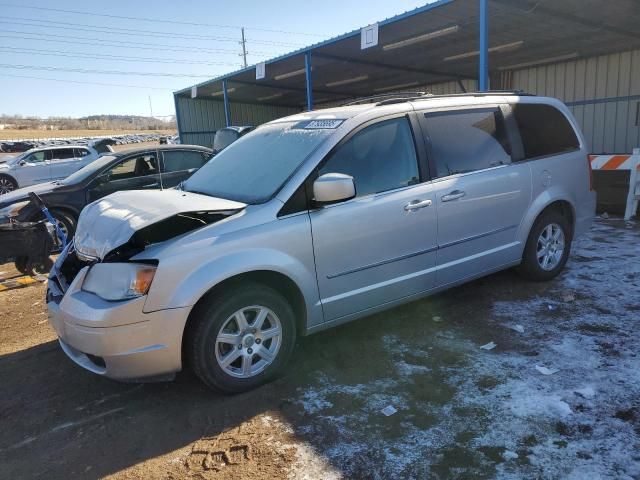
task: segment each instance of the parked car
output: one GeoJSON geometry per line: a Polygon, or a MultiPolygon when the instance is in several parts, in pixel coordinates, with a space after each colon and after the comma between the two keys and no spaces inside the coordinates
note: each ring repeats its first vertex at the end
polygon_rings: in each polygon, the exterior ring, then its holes
{"type": "Polygon", "coordinates": [[[7,160],[0,164],[0,195],[6,194],[16,189],[52,180],[62,179],[66,177],[97,159],[101,154],[111,152],[109,148],[110,142],[106,141],[101,141],[90,145],[76,145],[54,146],[31,149],[16,157],[7,160]]]}
{"type": "Polygon", "coordinates": [[[187,362],[205,384],[229,393],[252,389],[284,371],[298,335],[306,335],[395,306],[506,268],[515,267],[529,280],[550,280],[563,270],[573,239],[589,229],[596,210],[586,143],[567,107],[556,99],[502,94],[471,94],[387,101],[300,114],[264,124],[226,148],[183,184],[182,190],[119,192],[86,207],[80,217],[74,243],[60,255],[49,278],[47,300],[51,323],[66,354],[79,365],[99,375],[122,380],[171,378],[187,362]]]}
{"type": "Polygon", "coordinates": [[[8,153],[23,152],[27,151],[35,146],[33,142],[21,141],[5,141],[0,143],[0,151],[8,153]]]}
{"type": "Polygon", "coordinates": [[[250,126],[231,126],[222,128],[216,131],[214,138],[213,150],[215,155],[243,136],[251,131],[256,127],[250,126]]]}
{"type": "Polygon", "coordinates": [[[40,210],[29,201],[29,192],[36,192],[47,205],[54,217],[59,220],[65,234],[70,237],[74,234],[78,217],[81,211],[87,204],[117,191],[137,189],[154,189],[175,187],[208,161],[212,155],[211,149],[190,145],[158,146],[132,149],[103,156],[62,180],[44,183],[16,190],[0,197],[0,221],[10,210],[17,221],[33,221],[41,218],[40,210]]]}

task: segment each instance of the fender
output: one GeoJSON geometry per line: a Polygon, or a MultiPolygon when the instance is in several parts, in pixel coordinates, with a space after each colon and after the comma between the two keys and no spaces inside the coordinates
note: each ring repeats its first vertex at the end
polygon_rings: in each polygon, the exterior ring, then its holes
{"type": "Polygon", "coordinates": [[[521,223],[518,232],[518,238],[521,242],[523,251],[530,232],[535,221],[544,209],[551,204],[557,201],[564,201],[570,204],[574,218],[575,220],[575,198],[560,185],[552,185],[537,196],[533,201],[521,223]]]}
{"type": "Polygon", "coordinates": [[[157,272],[167,271],[171,272],[174,268],[188,272],[177,286],[168,279],[159,279],[161,284],[157,289],[153,284],[144,307],[145,313],[163,309],[174,308],[191,307],[211,289],[225,280],[241,274],[256,271],[272,271],[290,278],[299,288],[304,298],[307,312],[307,326],[321,323],[323,318],[316,278],[314,264],[306,265],[299,259],[274,249],[266,248],[254,248],[212,257],[192,270],[180,268],[184,259],[179,255],[164,262],[157,272]]]}

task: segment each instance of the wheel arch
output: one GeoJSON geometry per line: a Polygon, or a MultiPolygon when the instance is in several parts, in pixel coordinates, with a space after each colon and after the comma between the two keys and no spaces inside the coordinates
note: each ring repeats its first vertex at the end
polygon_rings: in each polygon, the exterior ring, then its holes
{"type": "Polygon", "coordinates": [[[296,331],[298,335],[305,335],[307,331],[307,306],[303,293],[297,284],[288,276],[274,270],[262,269],[237,274],[229,277],[219,282],[207,290],[197,301],[191,309],[183,330],[182,341],[182,352],[183,364],[185,359],[185,349],[187,337],[193,326],[197,313],[204,303],[211,298],[237,288],[244,283],[258,283],[274,289],[288,300],[294,310],[296,331]]]}
{"type": "Polygon", "coordinates": [[[16,184],[16,188],[20,188],[20,185],[16,177],[6,172],[0,172],[0,178],[2,177],[6,177],[10,179],[16,184]]]}
{"type": "Polygon", "coordinates": [[[556,210],[568,220],[571,228],[571,233],[572,237],[575,230],[576,214],[575,205],[570,196],[558,191],[548,190],[535,199],[530,209],[521,226],[519,237],[522,242],[523,251],[531,231],[537,219],[546,212],[550,210],[556,210]]]}

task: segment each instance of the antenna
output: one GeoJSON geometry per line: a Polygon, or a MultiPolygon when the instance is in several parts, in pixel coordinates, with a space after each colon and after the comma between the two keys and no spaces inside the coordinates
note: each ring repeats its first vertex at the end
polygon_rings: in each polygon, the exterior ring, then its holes
{"type": "Polygon", "coordinates": [[[241,27],[241,37],[242,39],[240,43],[242,47],[242,52],[241,56],[243,57],[243,64],[244,68],[247,68],[247,59],[246,42],[244,30],[244,27],[241,27]]]}
{"type": "MultiPolygon", "coordinates": [[[[163,188],[163,180],[162,176],[163,164],[164,162],[161,163],[159,149],[157,145],[156,152],[156,162],[158,170],[159,176],[160,189],[162,192],[163,188]]],[[[153,114],[151,97],[152,96],[148,95],[151,119],[154,119],[153,114]]],[[[158,138],[158,146],[160,141],[158,138]]]]}

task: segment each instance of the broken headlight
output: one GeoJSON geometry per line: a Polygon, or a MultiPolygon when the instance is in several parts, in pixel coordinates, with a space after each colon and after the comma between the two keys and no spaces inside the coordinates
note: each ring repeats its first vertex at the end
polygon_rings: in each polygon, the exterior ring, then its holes
{"type": "Polygon", "coordinates": [[[140,263],[98,263],[91,267],[84,280],[82,287],[84,291],[91,292],[104,299],[110,301],[124,300],[139,297],[147,294],[155,274],[157,266],[153,265],[140,263]]]}

